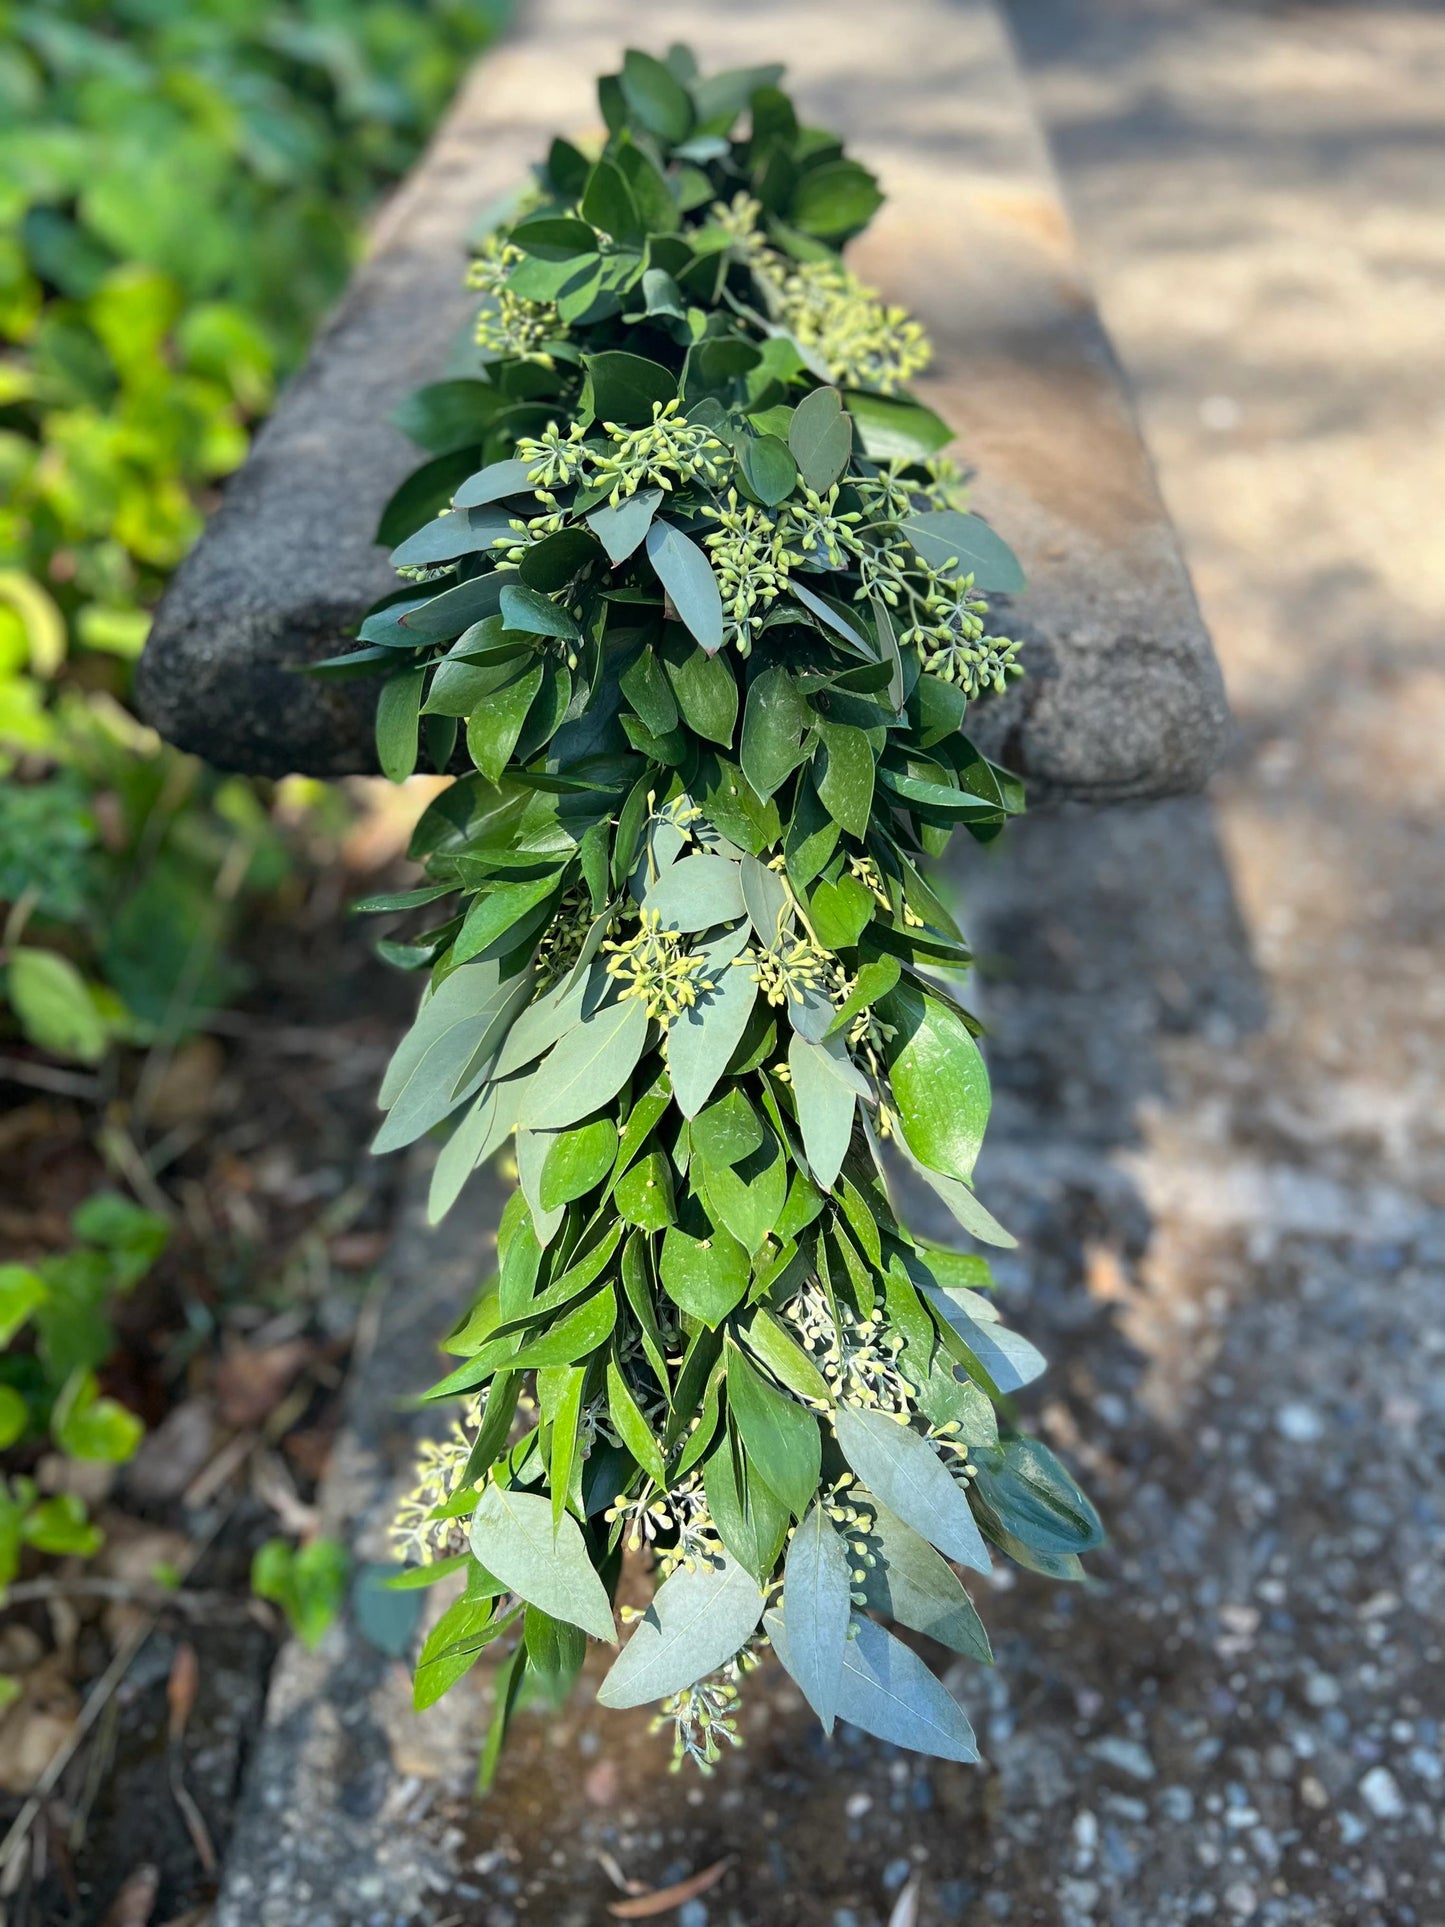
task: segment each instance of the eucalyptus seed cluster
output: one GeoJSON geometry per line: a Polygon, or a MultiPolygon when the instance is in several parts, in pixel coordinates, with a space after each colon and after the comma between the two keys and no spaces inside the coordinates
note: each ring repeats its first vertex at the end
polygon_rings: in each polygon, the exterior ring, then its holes
{"type": "Polygon", "coordinates": [[[552,303],[531,301],[514,293],[508,284],[509,272],[524,260],[523,252],[498,232],[487,237],[473,258],[468,271],[467,286],[486,295],[475,325],[475,340],[480,347],[492,353],[536,357],[545,342],[563,339],[569,332],[552,303]]]}
{"type": "Polygon", "coordinates": [[[704,538],[723,600],[726,639],[743,656],[749,655],[763,615],[787,586],[790,567],[798,558],[788,552],[783,518],[756,503],[740,502],[736,488],[730,488],[722,505],[707,505],[702,513],[719,525],[704,538]]]}
{"type": "Polygon", "coordinates": [[[543,490],[579,484],[590,489],[607,489],[609,506],[616,507],[646,486],[669,492],[690,482],[716,487],[722,480],[730,458],[728,452],[707,427],[685,419],[678,399],[653,404],[651,422],[632,429],[609,421],[600,424],[606,442],[590,438],[594,434],[575,422],[564,436],[552,422],[540,436],[520,438],[516,457],[529,465],[529,478],[543,490]]]}
{"type": "Polygon", "coordinates": [[[652,1552],[660,1575],[666,1577],[680,1567],[690,1571],[715,1568],[726,1555],[710,1512],[700,1471],[695,1470],[663,1491],[648,1486],[635,1495],[621,1497],[603,1514],[608,1524],[620,1526],[623,1543],[634,1554],[645,1548],[652,1552]]]}
{"type": "Polygon", "coordinates": [[[648,1732],[657,1733],[672,1725],[674,1735],[671,1771],[679,1771],[686,1759],[704,1775],[710,1775],[721,1756],[721,1740],[737,1748],[743,1744],[737,1722],[740,1694],[734,1678],[714,1675],[663,1700],[659,1713],[650,1723],[648,1732]]]}
{"type": "Polygon", "coordinates": [[[742,191],[727,202],[716,202],[709,210],[710,222],[729,236],[733,258],[745,264],[762,290],[772,320],[824,363],[830,379],[890,394],[929,365],[933,354],[924,329],[902,307],[884,304],[838,260],[795,262],[772,247],[758,227],[763,211],[757,199],[742,191]]]}
{"type": "Polygon", "coordinates": [[[427,1565],[467,1550],[466,1520],[439,1518],[434,1516],[458,1488],[475,1438],[481,1401],[473,1398],[441,1437],[420,1442],[412,1470],[412,1484],[396,1504],[388,1532],[398,1559],[427,1565]]]}
{"type": "Polygon", "coordinates": [[[775,947],[765,949],[755,946],[748,951],[748,959],[756,972],[759,988],[770,1005],[783,1009],[790,1003],[801,1006],[810,993],[825,993],[836,968],[836,959],[809,937],[788,936],[775,947]]]}
{"type": "Polygon", "coordinates": [[[575,885],[564,894],[556,912],[539,940],[534,965],[538,992],[543,992],[566,976],[577,963],[592,922],[590,896],[583,885],[575,885]]]}
{"type": "Polygon", "coordinates": [[[644,1004],[648,1016],[666,1025],[695,1005],[699,996],[713,990],[716,981],[706,976],[707,962],[703,956],[686,948],[686,939],[676,931],[662,926],[660,912],[643,908],[639,915],[638,927],[629,939],[605,942],[602,949],[608,956],[606,974],[619,982],[619,1000],[636,999],[644,1004]]]}
{"type": "Polygon", "coordinates": [[[904,1340],[877,1309],[862,1316],[841,1299],[832,1301],[816,1277],[809,1278],[785,1310],[787,1321],[839,1400],[906,1420],[914,1409],[914,1392],[898,1363],[904,1340]]]}

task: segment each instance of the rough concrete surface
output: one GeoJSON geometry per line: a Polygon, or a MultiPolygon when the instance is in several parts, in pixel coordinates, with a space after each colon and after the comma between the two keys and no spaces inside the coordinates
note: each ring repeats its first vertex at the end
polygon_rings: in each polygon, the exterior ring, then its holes
{"type": "Polygon", "coordinates": [[[531,0],[510,42],[480,63],[428,157],[381,221],[372,255],[162,603],[141,666],[144,710],[164,735],[218,764],[276,775],[295,768],[329,775],[373,766],[374,683],[321,684],[293,673],[295,664],[339,651],[347,626],[395,581],[371,540],[381,506],[417,458],[386,416],[413,387],[440,376],[469,306],[460,284],[467,240],[482,209],[516,187],[557,129],[586,129],[596,121],[594,75],[615,66],[625,39],[652,46],[685,37],[708,68],[785,57],[805,112],[840,129],[882,177],[890,202],[850,256],[860,272],[924,320],[938,354],[919,391],[957,429],[960,449],[981,470],[977,502],[1017,548],[1032,587],[1016,618],[1031,647],[1033,674],[996,711],[991,745],[1040,788],[1095,798],[1195,790],[1217,762],[1226,720],[1217,667],[1049,169],[1048,158],[992,0],[895,0],[883,35],[870,0],[746,0],[723,9],[707,0],[531,0]]]}
{"type": "MultiPolygon", "coordinates": [[[[468,1773],[486,1689],[379,1742],[375,1697],[340,1708],[344,1765],[294,1766],[280,1805],[298,1816],[279,1847],[266,1740],[221,1914],[226,1927],[405,1921],[472,1927],[591,1927],[616,1896],[597,1854],[651,1883],[736,1855],[722,1883],[672,1917],[689,1927],[881,1927],[917,1870],[920,1926],[1180,1927],[1187,1922],[1435,1927],[1445,1919],[1442,1553],[1445,1549],[1445,1129],[1439,1100],[1445,1024],[1441,969],[1445,556],[1424,505],[1441,499],[1444,245],[1439,193],[1445,18],[1386,7],[1280,11],[1020,0],[1018,24],[1109,324],[1141,395],[1144,420],[1224,664],[1241,744],[1210,798],[1035,818],[955,870],[984,968],[999,1112],[980,1187],[1024,1241],[1003,1269],[1012,1317],[1053,1356],[1028,1415],[1086,1476],[1114,1535],[1083,1590],[1001,1577],[976,1594],[999,1651],[997,1669],[949,1674],[980,1727],[982,1770],[912,1760],[848,1733],[826,1746],[774,1670],[753,1683],[746,1745],[708,1783],[671,1778],[645,1719],[577,1703],[555,1724],[528,1717],[492,1800],[471,1804],[468,1773]],[[318,1854],[329,1827],[345,1852],[318,1854]]],[[[397,1254],[403,1281],[434,1275],[409,1237],[397,1254]]],[[[418,1297],[412,1329],[440,1317],[418,1297]]]]}

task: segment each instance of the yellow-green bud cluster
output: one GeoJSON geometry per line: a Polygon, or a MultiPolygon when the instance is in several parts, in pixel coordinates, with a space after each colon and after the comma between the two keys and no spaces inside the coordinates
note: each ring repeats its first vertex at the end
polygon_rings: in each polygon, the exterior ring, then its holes
{"type": "Polygon", "coordinates": [[[739,1747],[742,1743],[736,1719],[740,1698],[738,1687],[731,1681],[713,1676],[665,1699],[648,1732],[658,1733],[671,1724],[674,1730],[672,1771],[679,1771],[685,1759],[690,1760],[705,1775],[710,1774],[721,1756],[720,1740],[739,1747]]]}
{"type": "Polygon", "coordinates": [[[480,347],[492,353],[536,357],[544,342],[565,337],[568,331],[552,303],[530,301],[513,293],[507,284],[508,273],[525,258],[522,251],[498,233],[489,236],[469,266],[467,285],[487,297],[478,316],[474,336],[480,347]]]}
{"type": "Polygon", "coordinates": [[[704,538],[722,597],[727,639],[744,655],[749,654],[762,614],[787,586],[790,567],[801,558],[788,550],[784,518],[756,504],[740,502],[736,489],[730,488],[723,506],[705,508],[704,513],[720,525],[704,538]]]}
{"type": "Polygon", "coordinates": [[[659,912],[642,909],[635,934],[619,942],[607,941],[602,948],[610,956],[605,971],[620,984],[619,1002],[632,997],[643,1002],[649,1016],[666,1025],[695,1004],[699,995],[715,988],[714,981],[705,976],[706,960],[701,954],[687,951],[684,937],[676,931],[662,927],[659,912]]]}

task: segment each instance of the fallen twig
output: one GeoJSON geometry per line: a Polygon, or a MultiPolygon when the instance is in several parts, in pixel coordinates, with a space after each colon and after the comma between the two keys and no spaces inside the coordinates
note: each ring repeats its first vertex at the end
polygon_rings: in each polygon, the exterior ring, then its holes
{"type": "MultiPolygon", "coordinates": [[[[71,1731],[57,1749],[0,1844],[0,1891],[4,1891],[4,1872],[24,1847],[39,1814],[74,1756],[119,1687],[139,1651],[154,1630],[160,1614],[152,1608],[122,1641],[105,1670],[92,1688],[71,1731]]],[[[184,1582],[221,1531],[234,1510],[234,1503],[218,1515],[207,1532],[193,1543],[179,1578],[184,1582]]],[[[17,1589],[11,1588],[12,1600],[17,1589]]]]}
{"type": "Polygon", "coordinates": [[[143,1606],[158,1616],[170,1609],[192,1617],[202,1618],[234,1613],[240,1616],[249,1614],[251,1601],[236,1594],[214,1591],[200,1591],[131,1582],[94,1575],[48,1576],[12,1584],[6,1591],[6,1606],[66,1599],[93,1599],[143,1606]]]}
{"type": "Polygon", "coordinates": [[[653,1917],[673,1910],[718,1884],[732,1864],[735,1856],[728,1855],[691,1877],[666,1888],[653,1890],[635,1898],[609,1904],[608,1911],[613,1917],[628,1919],[653,1917]]]}

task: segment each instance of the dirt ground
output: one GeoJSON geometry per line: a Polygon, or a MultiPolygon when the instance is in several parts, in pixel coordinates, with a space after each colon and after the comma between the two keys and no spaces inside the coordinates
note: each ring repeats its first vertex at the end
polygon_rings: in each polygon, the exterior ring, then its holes
{"type": "MultiPolygon", "coordinates": [[[[1445,1409],[1442,880],[1445,875],[1445,556],[1437,508],[1445,492],[1445,223],[1441,219],[1445,14],[1389,7],[1214,7],[1129,0],[1014,0],[1013,17],[1105,316],[1130,377],[1230,687],[1238,745],[1207,799],[1033,818],[958,876],[985,971],[998,1116],[980,1187],[1025,1242],[1003,1271],[1013,1316],[1054,1360],[1030,1418],[1084,1473],[1114,1535],[1087,1589],[1055,1589],[1001,1572],[978,1592],[999,1665],[949,1674],[981,1734],[982,1770],[914,1760],[854,1735],[827,1747],[775,1671],[756,1682],[743,1720],[747,1742],[708,1783],[672,1776],[646,1715],[599,1714],[584,1695],[555,1723],[525,1719],[492,1799],[467,1797],[485,1689],[412,1724],[395,1660],[290,1662],[271,1718],[299,1762],[244,1810],[216,1927],[291,1922],[298,1864],[317,1868],[306,1927],[599,1927],[620,1897],[607,1868],[658,1885],[730,1859],[719,1883],[672,1914],[682,1927],[1180,1927],[1187,1922],[1435,1927],[1444,1921],[1445,1409]],[[333,1838],[305,1840],[296,1820],[323,1781],[333,1838]]],[[[393,1270],[418,1284],[378,1347],[399,1386],[441,1319],[428,1297],[479,1271],[481,1213],[424,1250],[405,1229],[393,1270]]],[[[358,1472],[335,1501],[359,1518],[375,1496],[358,1472]]]]}

